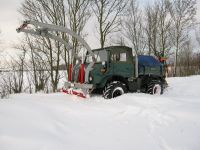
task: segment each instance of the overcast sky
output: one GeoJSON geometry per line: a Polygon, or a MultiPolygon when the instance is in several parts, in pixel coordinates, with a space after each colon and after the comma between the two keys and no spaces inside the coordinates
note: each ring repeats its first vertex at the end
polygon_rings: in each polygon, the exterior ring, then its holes
{"type": "MultiPolygon", "coordinates": [[[[12,47],[13,43],[17,43],[18,40],[22,34],[20,34],[16,33],[16,28],[19,27],[20,23],[20,20],[22,20],[22,18],[20,18],[20,14],[18,13],[21,3],[24,0],[0,0],[0,29],[2,33],[1,37],[0,38],[2,42],[3,40],[3,49],[6,49],[8,52],[12,47]]],[[[91,42],[92,39],[97,38],[95,37],[90,32],[90,37],[88,37],[89,45],[91,45],[92,48],[97,48],[95,42],[91,42]]],[[[200,0],[197,0],[198,4],[197,9],[198,7],[198,18],[200,18],[200,0]]],[[[147,3],[153,0],[141,0],[144,2],[142,3],[147,3]]],[[[95,32],[94,28],[93,30],[93,34],[95,32]]]]}

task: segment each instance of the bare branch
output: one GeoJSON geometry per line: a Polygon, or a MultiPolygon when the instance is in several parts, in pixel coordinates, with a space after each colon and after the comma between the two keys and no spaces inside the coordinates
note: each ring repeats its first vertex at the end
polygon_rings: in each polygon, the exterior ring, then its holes
{"type": "Polygon", "coordinates": [[[174,45],[176,49],[175,52],[174,75],[175,76],[176,76],[177,64],[178,60],[178,56],[179,52],[183,46],[184,43],[187,39],[188,32],[188,28],[192,26],[193,25],[196,13],[196,0],[174,0],[171,3],[169,8],[172,19],[173,20],[174,30],[172,33],[172,37],[173,45],[174,45]]]}
{"type": "Polygon", "coordinates": [[[122,0],[95,0],[93,3],[93,11],[97,19],[99,26],[98,24],[98,28],[100,39],[100,44],[102,48],[104,47],[106,39],[108,35],[119,30],[118,28],[120,25],[119,17],[123,14],[124,9],[127,3],[122,0]]]}

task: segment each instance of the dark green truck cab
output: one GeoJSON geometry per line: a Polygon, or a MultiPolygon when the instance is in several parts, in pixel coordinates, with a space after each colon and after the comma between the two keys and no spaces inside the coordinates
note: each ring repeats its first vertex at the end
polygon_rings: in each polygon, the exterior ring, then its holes
{"type": "MultiPolygon", "coordinates": [[[[161,63],[155,58],[151,56],[146,56],[142,55],[138,56],[133,56],[131,48],[124,46],[111,46],[113,47],[108,47],[101,49],[97,49],[93,50],[96,60],[92,67],[93,69],[89,72],[88,83],[94,85],[92,90],[97,91],[103,91],[103,98],[112,98],[123,94],[129,92],[134,92],[138,91],[153,94],[162,94],[163,90],[166,85],[165,78],[163,74],[163,67],[161,63]]],[[[85,63],[91,63],[92,59],[88,57],[85,63]]]]}

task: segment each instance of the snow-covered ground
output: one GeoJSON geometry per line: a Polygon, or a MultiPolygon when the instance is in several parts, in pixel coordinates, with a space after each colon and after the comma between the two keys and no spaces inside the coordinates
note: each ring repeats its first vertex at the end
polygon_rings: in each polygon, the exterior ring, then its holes
{"type": "Polygon", "coordinates": [[[191,76],[193,77],[175,78],[169,78],[168,82],[170,86],[163,96],[154,96],[140,93],[127,94],[112,100],[106,100],[97,96],[87,99],[82,99],[60,93],[45,95],[47,94],[35,94],[31,95],[25,94],[13,95],[8,99],[0,100],[0,150],[200,150],[200,76],[191,76]]]}

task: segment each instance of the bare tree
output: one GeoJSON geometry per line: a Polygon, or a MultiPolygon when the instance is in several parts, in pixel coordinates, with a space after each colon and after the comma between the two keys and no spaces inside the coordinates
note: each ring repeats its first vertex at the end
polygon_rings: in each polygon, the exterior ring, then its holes
{"type": "MultiPolygon", "coordinates": [[[[1,37],[0,39],[0,52],[1,54],[1,37]]],[[[0,62],[0,69],[1,67],[1,60],[0,62]]],[[[1,35],[1,29],[0,31],[0,37],[1,35]]],[[[1,56],[2,55],[0,55],[0,56],[1,56]]]]}
{"type": "MultiPolygon", "coordinates": [[[[62,0],[52,0],[48,1],[44,0],[25,0],[20,11],[20,12],[24,17],[26,19],[35,20],[41,22],[53,24],[61,26],[65,26],[69,25],[72,31],[76,32],[79,35],[83,35],[83,29],[90,16],[88,9],[89,1],[79,0],[70,0],[66,1],[62,0]]],[[[63,58],[67,69],[70,62],[70,55],[75,55],[60,42],[44,37],[36,37],[34,41],[34,46],[39,50],[43,57],[48,63],[47,70],[49,71],[51,82],[53,92],[57,91],[57,86],[60,78],[59,69],[63,58]]],[[[79,43],[75,38],[70,37],[65,33],[55,32],[51,31],[53,35],[58,36],[68,42],[71,42],[73,46],[73,52],[78,53],[78,49],[79,43]]],[[[75,64],[75,59],[74,62],[75,64]]]]}
{"type": "Polygon", "coordinates": [[[125,17],[125,20],[122,20],[122,23],[125,30],[124,36],[130,40],[133,46],[134,50],[136,54],[144,54],[144,52],[146,45],[144,31],[143,23],[142,25],[143,19],[142,10],[140,9],[136,0],[131,0],[129,5],[128,6],[127,13],[127,17],[125,17]]]}
{"type": "Polygon", "coordinates": [[[35,89],[35,92],[41,91],[45,91],[45,87],[47,90],[47,82],[49,78],[48,72],[47,70],[48,66],[47,63],[42,56],[40,50],[38,51],[36,42],[34,42],[34,39],[27,35],[25,38],[23,43],[19,45],[19,49],[26,53],[26,64],[25,62],[27,76],[29,87],[29,92],[32,93],[32,85],[35,89]]]}
{"type": "Polygon", "coordinates": [[[19,53],[21,54],[16,54],[18,55],[14,57],[16,58],[11,57],[12,59],[11,61],[7,62],[6,63],[9,69],[2,72],[1,71],[0,86],[0,98],[4,98],[8,96],[10,94],[15,93],[19,93],[23,92],[24,88],[24,81],[25,63],[25,53],[19,53]]]}
{"type": "MultiPolygon", "coordinates": [[[[0,40],[0,99],[7,98],[9,94],[9,87],[7,83],[6,83],[4,79],[6,79],[4,78],[8,76],[3,72],[2,68],[3,70],[2,66],[4,65],[1,64],[2,62],[1,57],[1,53],[2,47],[1,46],[2,42],[0,37],[0,40]]],[[[1,29],[0,31],[0,35],[1,37],[1,29]]]]}
{"type": "Polygon", "coordinates": [[[14,93],[21,93],[23,89],[24,78],[24,74],[25,58],[25,53],[23,53],[16,56],[19,58],[15,59],[13,58],[9,65],[10,65],[9,67],[11,68],[12,72],[10,74],[9,80],[10,84],[9,82],[11,88],[14,93]]]}
{"type": "MultiPolygon", "coordinates": [[[[195,65],[199,66],[197,67],[198,69],[197,68],[198,72],[197,70],[198,74],[200,74],[200,49],[198,49],[198,51],[195,55],[194,61],[195,65]]],[[[199,46],[200,46],[200,25],[198,24],[195,29],[196,41],[197,41],[199,46]]]]}
{"type": "Polygon", "coordinates": [[[170,35],[172,19],[171,19],[169,10],[170,4],[169,0],[162,0],[158,1],[158,27],[157,25],[158,31],[158,51],[157,56],[160,57],[169,57],[170,53],[171,45],[171,40],[170,35]]]}
{"type": "Polygon", "coordinates": [[[2,39],[1,34],[2,36],[1,28],[0,30],[0,53],[3,51],[2,46],[2,39]]]}
{"type": "Polygon", "coordinates": [[[197,52],[193,54],[194,56],[193,61],[194,59],[193,63],[196,65],[194,66],[197,66],[195,71],[197,75],[198,74],[199,76],[200,72],[200,52],[197,52]]]}
{"type": "Polygon", "coordinates": [[[99,37],[101,48],[103,48],[107,39],[108,35],[112,34],[111,33],[119,31],[118,27],[120,26],[120,17],[123,13],[123,11],[126,5],[126,2],[123,0],[94,0],[93,3],[93,11],[97,19],[98,23],[98,27],[99,37]]]}
{"type": "MultiPolygon", "coordinates": [[[[0,30],[0,36],[1,34],[1,28],[0,30]]],[[[0,45],[1,43],[1,38],[0,40],[0,45]]]]}
{"type": "Polygon", "coordinates": [[[176,75],[183,76],[188,76],[193,74],[194,67],[192,63],[193,52],[193,48],[191,42],[191,41],[189,38],[188,40],[184,42],[182,49],[180,50],[179,61],[178,59],[179,65],[178,70],[180,71],[176,73],[178,74],[176,75]]]}
{"type": "MultiPolygon", "coordinates": [[[[22,5],[22,9],[21,7],[20,12],[24,17],[25,19],[36,20],[36,21],[48,23],[63,26],[67,25],[66,24],[64,1],[65,0],[53,0],[49,1],[43,0],[25,0],[23,4],[22,5]]],[[[57,91],[57,87],[60,77],[59,70],[59,66],[61,62],[61,54],[63,51],[63,45],[59,42],[48,38],[36,37],[35,41],[37,46],[37,49],[40,50],[40,54],[47,60],[48,64],[48,70],[50,75],[52,88],[53,92],[57,91]]],[[[66,35],[56,32],[52,32],[52,34],[64,38],[68,37],[66,35]]]]}
{"type": "Polygon", "coordinates": [[[147,6],[145,11],[146,17],[146,23],[145,21],[146,27],[145,25],[146,36],[147,46],[148,44],[149,55],[153,54],[159,58],[161,57],[165,57],[169,56],[169,54],[171,46],[171,37],[170,39],[171,23],[172,21],[169,10],[170,3],[169,0],[158,0],[160,1],[156,1],[153,5],[149,5],[147,6]]]}
{"type": "Polygon", "coordinates": [[[200,45],[200,26],[196,26],[195,32],[197,43],[198,41],[199,47],[200,45]]]}
{"type": "Polygon", "coordinates": [[[188,28],[192,26],[193,24],[194,18],[196,14],[196,10],[195,6],[196,4],[196,0],[174,0],[171,2],[170,9],[169,8],[170,12],[173,22],[174,26],[173,28],[174,30],[172,33],[172,38],[173,44],[175,47],[175,52],[174,71],[174,76],[176,76],[178,57],[179,52],[181,48],[182,48],[184,43],[187,39],[187,36],[188,28]]]}
{"type": "Polygon", "coordinates": [[[11,87],[8,81],[9,77],[8,75],[10,74],[4,72],[0,72],[1,77],[0,80],[0,97],[1,99],[6,98],[8,97],[11,92],[11,87]]]}
{"type": "MultiPolygon", "coordinates": [[[[77,34],[82,36],[83,37],[85,36],[83,32],[83,30],[85,26],[91,15],[89,7],[90,5],[90,1],[88,0],[67,0],[68,12],[67,14],[70,27],[70,29],[76,33],[77,34]]],[[[73,57],[75,54],[78,54],[81,48],[78,49],[78,46],[80,46],[76,38],[72,37],[70,41],[72,44],[73,53],[71,53],[73,57]]],[[[76,61],[75,58],[75,56],[73,59],[71,56],[74,65],[76,61]]]]}
{"type": "Polygon", "coordinates": [[[146,23],[145,30],[147,38],[148,53],[149,55],[154,54],[156,57],[157,55],[157,43],[158,37],[157,39],[158,27],[159,11],[157,3],[155,3],[155,4],[151,6],[152,5],[148,5],[145,10],[146,19],[146,23]]]}

